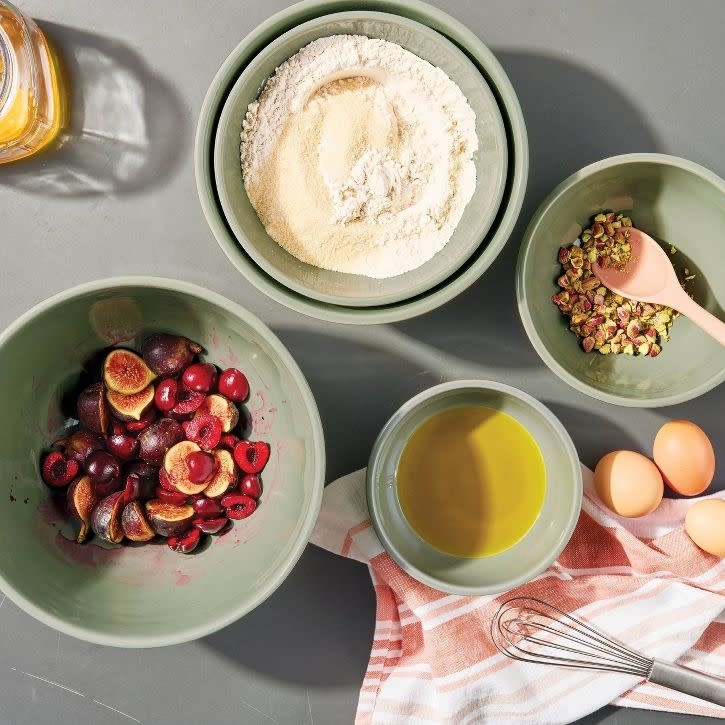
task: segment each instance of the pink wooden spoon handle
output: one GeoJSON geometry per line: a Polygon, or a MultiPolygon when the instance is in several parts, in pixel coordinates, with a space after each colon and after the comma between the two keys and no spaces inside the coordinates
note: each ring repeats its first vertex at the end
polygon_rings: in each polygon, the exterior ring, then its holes
{"type": "Polygon", "coordinates": [[[722,345],[725,346],[725,322],[720,320],[705,309],[695,302],[683,291],[681,295],[678,295],[676,300],[672,300],[671,306],[684,315],[715,339],[722,345]]]}

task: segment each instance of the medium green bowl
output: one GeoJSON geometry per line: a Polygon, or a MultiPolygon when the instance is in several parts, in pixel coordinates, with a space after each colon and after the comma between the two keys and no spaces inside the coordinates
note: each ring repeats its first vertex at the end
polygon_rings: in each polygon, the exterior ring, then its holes
{"type": "Polygon", "coordinates": [[[333,304],[351,306],[377,306],[397,302],[423,293],[445,280],[475,252],[490,229],[501,203],[506,179],[507,161],[506,132],[496,100],[478,69],[459,48],[435,31],[410,19],[388,13],[356,11],[324,15],[297,26],[275,39],[250,61],[225,99],[215,138],[214,171],[219,197],[226,219],[240,244],[255,263],[281,284],[300,294],[333,304]],[[240,131],[247,107],[258,98],[260,89],[279,66],[305,46],[318,38],[343,34],[362,35],[394,42],[446,72],[463,92],[476,115],[476,131],[480,146],[474,157],[476,172],[476,190],[450,240],[434,257],[416,269],[385,280],[321,269],[296,259],[268,235],[249,200],[243,184],[240,163],[240,131]]]}
{"type": "Polygon", "coordinates": [[[194,285],[165,279],[129,277],[109,279],[79,286],[48,299],[22,316],[0,336],[0,463],[3,491],[0,513],[0,588],[19,606],[39,620],[67,634],[98,644],[128,647],[151,647],[193,640],[235,621],[267,598],[284,580],[305,548],[319,512],[324,483],[324,439],[316,404],[301,371],[283,345],[262,322],[232,301],[194,285]],[[101,546],[92,541],[80,546],[72,542],[74,530],[61,509],[64,496],[53,496],[39,477],[39,458],[50,443],[60,437],[74,413],[73,396],[84,362],[95,352],[118,341],[131,346],[150,331],[170,331],[195,339],[207,348],[209,361],[241,367],[249,377],[252,394],[247,406],[252,419],[253,436],[271,442],[272,456],[263,476],[264,493],[258,510],[200,552],[185,556],[171,551],[163,541],[143,546],[101,546]]]}
{"type": "Polygon", "coordinates": [[[304,0],[274,15],[251,32],[228,57],[215,76],[205,98],[198,122],[195,146],[195,168],[199,197],[206,218],[219,244],[234,266],[255,286],[273,299],[295,310],[319,319],[354,324],[371,324],[393,322],[413,317],[437,308],[465,290],[484,273],[500,253],[513,229],[523,202],[528,172],[528,144],[522,112],[511,83],[497,59],[475,34],[444,12],[416,0],[304,0]],[[483,76],[496,99],[506,129],[508,168],[502,203],[486,238],[474,253],[454,274],[431,289],[411,299],[379,306],[353,307],[331,304],[302,295],[279,283],[253,260],[240,245],[227,221],[219,200],[213,166],[213,151],[220,114],[230,90],[248,64],[263,48],[296,25],[326,14],[348,11],[370,11],[390,13],[416,21],[441,34],[464,52],[483,76]]]}
{"type": "MultiPolygon", "coordinates": [[[[510,386],[492,381],[464,380],[441,384],[421,393],[402,406],[385,425],[374,444],[367,471],[367,497],[371,521],[382,544],[394,560],[414,578],[438,590],[461,595],[485,595],[503,592],[529,581],[551,565],[570,539],[580,512],[583,486],[580,463],[573,442],[560,422],[544,405],[524,392],[510,386]],[[518,420],[536,440],[545,461],[547,486],[542,510],[532,528],[517,544],[498,554],[480,558],[464,558],[448,555],[434,548],[417,535],[405,518],[397,496],[396,471],[400,457],[410,437],[419,426],[433,415],[444,410],[469,405],[478,405],[502,411],[518,420]]],[[[451,487],[451,495],[455,495],[455,483],[447,482],[451,487]]]]}
{"type": "Polygon", "coordinates": [[[573,243],[593,214],[605,209],[630,211],[635,225],[660,241],[678,248],[687,267],[696,275],[693,288],[694,298],[718,317],[725,318],[725,276],[721,262],[725,244],[725,182],[707,169],[681,158],[657,154],[628,154],[603,160],[578,171],[557,187],[538,209],[530,223],[521,246],[516,275],[518,305],[523,324],[534,347],[551,370],[577,390],[609,403],[635,407],[654,407],[678,404],[701,395],[725,381],[725,349],[683,316],[674,321],[670,339],[656,358],[584,353],[576,337],[568,329],[566,319],[549,299],[557,289],[554,281],[560,273],[556,255],[559,247],[573,243]]]}

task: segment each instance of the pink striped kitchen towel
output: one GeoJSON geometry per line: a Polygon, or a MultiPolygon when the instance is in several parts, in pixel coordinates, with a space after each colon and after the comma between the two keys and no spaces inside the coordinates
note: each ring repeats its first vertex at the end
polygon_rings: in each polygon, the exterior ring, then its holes
{"type": "Polygon", "coordinates": [[[725,561],[704,553],[689,540],[681,525],[691,500],[665,500],[655,513],[638,520],[621,519],[602,507],[594,492],[591,472],[584,468],[585,492],[581,515],[571,540],[555,564],[534,580],[501,597],[452,596],[432,589],[411,578],[385,553],[370,524],[366,503],[364,469],[344,477],[326,487],[321,514],[312,541],[323,548],[368,564],[377,597],[376,625],[370,660],[360,694],[356,719],[357,725],[391,723],[569,723],[610,703],[617,705],[725,717],[725,709],[624,675],[562,669],[513,661],[498,653],[489,637],[490,622],[501,600],[513,595],[538,597],[593,623],[646,654],[682,664],[724,678],[725,671],[725,561]]]}

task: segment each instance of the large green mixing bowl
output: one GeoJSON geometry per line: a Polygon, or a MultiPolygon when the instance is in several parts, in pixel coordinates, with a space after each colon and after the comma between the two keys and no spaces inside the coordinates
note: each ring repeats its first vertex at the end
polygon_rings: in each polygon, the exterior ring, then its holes
{"type": "Polygon", "coordinates": [[[0,512],[0,587],[16,604],[41,621],[65,633],[99,644],[130,647],[166,645],[195,639],[233,622],[267,598],[288,575],[307,543],[318,513],[324,484],[324,441],[317,407],[305,379],[287,350],[263,323],[235,303],[202,288],[172,280],[132,277],[103,280],[77,287],[46,300],[21,317],[0,336],[0,467],[3,491],[0,512]],[[131,345],[151,331],[168,331],[194,338],[208,350],[208,359],[224,366],[235,365],[247,372],[252,392],[248,406],[255,436],[270,442],[273,455],[263,475],[265,491],[259,509],[201,551],[187,556],[173,552],[164,544],[140,546],[101,546],[92,541],[80,546],[72,541],[74,529],[61,510],[64,497],[55,495],[41,482],[38,469],[41,451],[61,435],[75,410],[70,393],[77,385],[84,361],[105,346],[119,342],[131,345]]]}
{"type": "Polygon", "coordinates": [[[677,404],[705,393],[725,380],[725,349],[687,319],[678,317],[657,358],[585,353],[557,307],[550,301],[560,269],[557,259],[558,248],[573,243],[592,216],[602,210],[627,210],[636,226],[662,242],[679,249],[679,262],[696,275],[692,289],[695,300],[723,319],[725,315],[725,274],[721,260],[725,246],[725,181],[693,162],[661,154],[629,154],[599,161],[575,173],[556,188],[535,213],[521,245],[516,278],[519,311],[531,342],[548,367],[573,387],[603,401],[626,406],[652,407],[677,404]]]}
{"type": "Polygon", "coordinates": [[[199,198],[208,223],[221,248],[240,273],[265,294],[296,311],[324,320],[355,324],[371,324],[393,322],[413,317],[437,308],[468,288],[491,266],[508,240],[522,206],[528,174],[528,143],[522,112],[514,90],[504,70],[494,55],[473,32],[446,13],[419,0],[304,0],[269,18],[243,39],[227,58],[213,79],[203,103],[198,123],[195,144],[195,168],[199,198]],[[279,282],[249,256],[237,239],[226,218],[219,199],[213,165],[213,151],[221,112],[230,91],[245,68],[262,49],[295,26],[323,15],[349,11],[372,11],[392,14],[413,20],[434,30],[463,51],[484,78],[496,99],[506,132],[508,166],[502,201],[495,219],[482,243],[458,270],[432,288],[410,299],[367,307],[338,305],[308,297],[279,282]]]}

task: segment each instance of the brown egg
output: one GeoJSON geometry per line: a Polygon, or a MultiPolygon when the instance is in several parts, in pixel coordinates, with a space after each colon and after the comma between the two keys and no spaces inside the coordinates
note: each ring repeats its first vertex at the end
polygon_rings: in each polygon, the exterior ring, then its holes
{"type": "Polygon", "coordinates": [[[715,457],[713,447],[709,439],[702,429],[692,422],[684,420],[673,420],[662,426],[656,436],[653,448],[653,457],[662,474],[665,483],[673,490],[683,495],[692,496],[702,493],[709,485],[714,477],[715,467],[715,457]]]}
{"type": "Polygon", "coordinates": [[[685,530],[695,544],[705,551],[715,556],[725,557],[725,500],[714,499],[695,502],[687,512],[685,519],[685,530]]]}
{"type": "Polygon", "coordinates": [[[658,506],[663,496],[663,482],[659,470],[651,460],[640,454],[632,451],[620,450],[605,455],[597,464],[594,474],[594,481],[597,492],[605,505],[619,515],[627,517],[639,517],[648,514],[658,506]]]}

